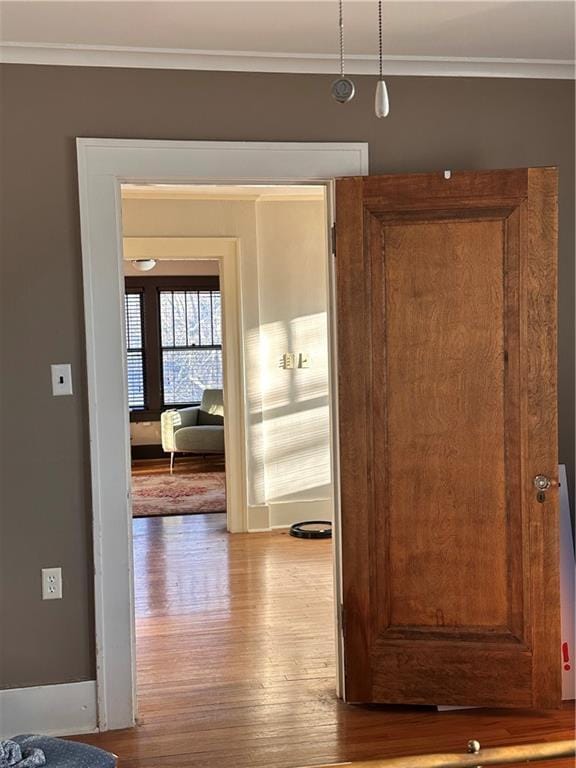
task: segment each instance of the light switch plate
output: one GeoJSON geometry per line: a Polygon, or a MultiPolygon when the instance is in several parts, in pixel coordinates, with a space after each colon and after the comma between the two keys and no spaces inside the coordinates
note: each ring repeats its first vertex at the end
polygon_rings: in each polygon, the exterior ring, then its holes
{"type": "Polygon", "coordinates": [[[51,364],[52,388],[53,396],[71,395],[73,394],[72,385],[71,364],[51,364]]]}

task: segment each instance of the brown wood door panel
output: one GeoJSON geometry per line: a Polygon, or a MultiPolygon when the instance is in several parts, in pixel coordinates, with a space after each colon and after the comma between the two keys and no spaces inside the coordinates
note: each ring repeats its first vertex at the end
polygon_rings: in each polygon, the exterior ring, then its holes
{"type": "Polygon", "coordinates": [[[556,707],[560,699],[557,490],[553,488],[539,504],[531,481],[537,473],[556,478],[556,172],[552,168],[475,173],[433,174],[342,179],[337,182],[337,270],[343,583],[344,587],[346,697],[347,701],[556,707]]]}

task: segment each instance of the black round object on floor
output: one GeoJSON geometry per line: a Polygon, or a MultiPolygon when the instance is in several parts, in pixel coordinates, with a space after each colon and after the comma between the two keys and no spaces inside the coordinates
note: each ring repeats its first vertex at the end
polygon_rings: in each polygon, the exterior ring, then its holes
{"type": "Polygon", "coordinates": [[[298,538],[311,539],[326,539],[332,537],[332,523],[328,521],[307,521],[293,524],[290,528],[290,535],[298,538]]]}

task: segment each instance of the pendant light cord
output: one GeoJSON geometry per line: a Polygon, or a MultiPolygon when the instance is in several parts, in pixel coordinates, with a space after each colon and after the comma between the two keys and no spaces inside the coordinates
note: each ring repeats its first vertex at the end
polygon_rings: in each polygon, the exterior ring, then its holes
{"type": "Polygon", "coordinates": [[[343,9],[343,0],[339,0],[339,29],[340,63],[340,74],[343,79],[344,76],[344,32],[343,9]]]}
{"type": "Polygon", "coordinates": [[[378,0],[378,23],[379,45],[379,77],[381,81],[383,78],[383,44],[382,21],[382,0],[378,0]]]}

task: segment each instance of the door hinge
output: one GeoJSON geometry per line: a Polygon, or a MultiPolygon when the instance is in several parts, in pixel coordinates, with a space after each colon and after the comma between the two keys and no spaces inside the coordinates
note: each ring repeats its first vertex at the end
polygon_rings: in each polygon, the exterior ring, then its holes
{"type": "Polygon", "coordinates": [[[338,607],[338,623],[341,634],[344,636],[345,630],[345,608],[341,602],[338,607]]]}
{"type": "Polygon", "coordinates": [[[336,256],[336,223],[333,223],[331,229],[331,252],[333,256],[336,256]]]}

